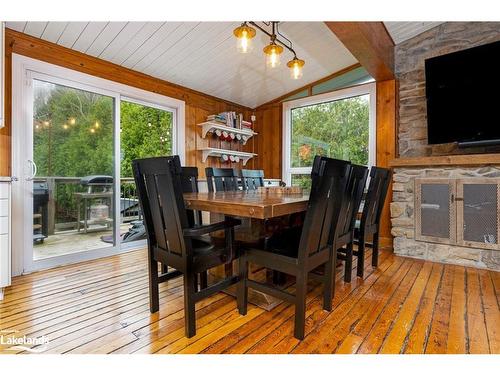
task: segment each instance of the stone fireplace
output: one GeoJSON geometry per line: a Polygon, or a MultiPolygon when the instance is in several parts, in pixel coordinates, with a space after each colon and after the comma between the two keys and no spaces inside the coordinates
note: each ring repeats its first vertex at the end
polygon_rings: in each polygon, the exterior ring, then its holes
{"type": "MultiPolygon", "coordinates": [[[[460,187],[463,179],[492,180],[500,178],[500,147],[460,149],[454,144],[428,145],[425,88],[425,59],[500,40],[500,22],[446,22],[396,46],[395,51],[395,71],[398,82],[399,111],[398,116],[397,144],[399,157],[391,163],[394,169],[393,182],[393,196],[391,206],[392,234],[394,238],[394,250],[396,254],[435,261],[480,267],[500,271],[500,248],[480,243],[460,240],[459,236],[468,227],[460,215],[452,219],[450,236],[456,237],[444,241],[438,238],[427,240],[429,236],[419,236],[416,230],[417,219],[416,213],[416,181],[423,179],[451,180],[450,184],[460,187]]],[[[488,230],[484,238],[493,238],[488,230]]]]}

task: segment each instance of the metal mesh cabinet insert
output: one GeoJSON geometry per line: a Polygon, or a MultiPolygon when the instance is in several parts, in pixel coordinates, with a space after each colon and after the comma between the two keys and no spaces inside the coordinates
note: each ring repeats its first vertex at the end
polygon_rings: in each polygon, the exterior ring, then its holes
{"type": "Polygon", "coordinates": [[[415,237],[418,240],[448,244],[454,244],[456,241],[456,220],[454,199],[455,195],[455,180],[451,179],[415,179],[415,237]]]}
{"type": "Polygon", "coordinates": [[[490,249],[499,249],[499,227],[500,229],[499,221],[500,179],[494,178],[471,178],[457,180],[457,194],[456,198],[457,212],[457,244],[463,246],[490,249]]]}

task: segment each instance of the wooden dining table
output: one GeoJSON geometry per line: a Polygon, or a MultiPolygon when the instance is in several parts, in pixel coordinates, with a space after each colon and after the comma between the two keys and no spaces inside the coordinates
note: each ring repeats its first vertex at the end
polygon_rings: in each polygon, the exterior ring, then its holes
{"type": "MultiPolygon", "coordinates": [[[[287,221],[288,216],[306,211],[308,205],[309,193],[283,195],[274,193],[254,191],[235,191],[231,192],[212,192],[184,193],[185,207],[189,209],[209,212],[213,220],[213,214],[220,214],[226,217],[236,217],[242,219],[243,223],[236,228],[236,240],[248,243],[253,243],[266,236],[268,229],[265,223],[273,220],[279,223],[280,220],[287,221]]],[[[269,311],[282,302],[274,297],[266,295],[250,288],[248,297],[249,301],[269,311]]],[[[250,267],[250,274],[257,279],[267,279],[270,283],[272,279],[265,269],[250,267]]],[[[209,277],[220,278],[225,271],[213,272],[209,277]]],[[[234,290],[228,288],[228,293],[234,295],[234,290]]]]}
{"type": "Polygon", "coordinates": [[[282,195],[274,193],[251,191],[234,191],[230,192],[210,192],[188,193],[184,194],[184,199],[186,204],[186,208],[190,209],[222,214],[228,216],[243,217],[263,220],[306,211],[309,197],[309,193],[305,193],[288,195],[282,195]]]}

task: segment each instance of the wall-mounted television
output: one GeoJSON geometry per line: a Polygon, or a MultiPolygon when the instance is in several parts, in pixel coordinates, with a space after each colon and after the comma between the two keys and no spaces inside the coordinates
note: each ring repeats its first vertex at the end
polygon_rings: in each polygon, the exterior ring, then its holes
{"type": "Polygon", "coordinates": [[[428,59],[425,62],[427,113],[428,129],[428,144],[436,144],[457,142],[460,147],[484,146],[500,144],[500,41],[428,59]]]}

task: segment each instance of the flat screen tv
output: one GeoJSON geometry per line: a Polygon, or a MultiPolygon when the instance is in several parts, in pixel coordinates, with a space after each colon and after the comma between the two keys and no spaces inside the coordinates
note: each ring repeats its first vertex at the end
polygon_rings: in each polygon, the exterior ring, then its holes
{"type": "Polygon", "coordinates": [[[457,142],[460,147],[484,146],[500,144],[500,41],[428,59],[425,62],[427,113],[428,127],[428,144],[434,144],[457,142]]]}

